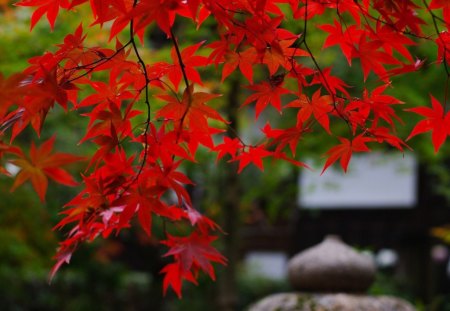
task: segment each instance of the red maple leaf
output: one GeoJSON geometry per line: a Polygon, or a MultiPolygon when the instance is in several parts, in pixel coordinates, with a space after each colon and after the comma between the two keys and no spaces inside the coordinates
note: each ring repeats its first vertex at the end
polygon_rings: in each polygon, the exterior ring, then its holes
{"type": "Polygon", "coordinates": [[[138,142],[145,143],[145,138],[147,139],[146,141],[148,148],[147,153],[147,157],[152,161],[157,162],[159,158],[164,163],[168,163],[175,156],[185,159],[194,160],[188,153],[183,146],[181,146],[177,140],[179,134],[177,130],[167,130],[166,122],[162,122],[164,123],[157,129],[154,124],[150,124],[150,132],[145,135],[141,135],[138,139],[138,142]]]}
{"type": "Polygon", "coordinates": [[[4,117],[10,107],[15,103],[20,103],[22,99],[21,97],[25,91],[21,87],[21,83],[26,79],[26,75],[20,73],[18,74],[14,74],[9,77],[5,77],[0,72],[0,118],[4,117]]]}
{"type": "Polygon", "coordinates": [[[214,147],[214,151],[218,152],[217,153],[217,160],[219,160],[227,154],[228,154],[233,158],[235,157],[238,151],[238,150],[243,148],[243,145],[241,141],[237,138],[232,138],[234,139],[225,136],[223,139],[223,143],[218,145],[214,147]]]}
{"type": "Polygon", "coordinates": [[[126,20],[125,16],[131,8],[133,2],[122,0],[90,0],[91,9],[95,20],[92,25],[100,24],[102,27],[105,22],[113,21],[111,26],[110,39],[117,35],[121,30],[128,25],[127,18],[126,20]]]}
{"type": "Polygon", "coordinates": [[[262,159],[271,155],[272,153],[264,148],[263,146],[259,146],[253,147],[254,146],[250,147],[249,147],[247,151],[242,151],[235,159],[239,161],[239,165],[238,172],[239,173],[247,166],[251,163],[252,163],[258,167],[259,169],[263,170],[263,161],[262,159]]]}
{"type": "Polygon", "coordinates": [[[170,35],[170,29],[174,23],[176,14],[186,15],[190,14],[186,2],[177,0],[161,0],[157,1],[151,0],[146,0],[142,1],[139,1],[127,18],[128,22],[130,18],[134,18],[137,20],[135,28],[136,32],[143,30],[150,24],[155,22],[169,37],[170,35]]]}
{"type": "Polygon", "coordinates": [[[443,12],[443,16],[446,23],[450,23],[450,2],[447,0],[432,0],[430,4],[429,5],[429,9],[433,10],[434,9],[438,9],[442,8],[443,12]]]}
{"type": "Polygon", "coordinates": [[[412,62],[413,58],[408,50],[405,46],[411,45],[415,45],[415,42],[410,39],[403,34],[397,31],[391,27],[387,25],[383,25],[382,23],[377,23],[377,27],[375,31],[369,33],[374,40],[380,40],[383,42],[382,47],[389,55],[393,54],[392,50],[396,50],[402,55],[410,62],[412,62]]]}
{"type": "Polygon", "coordinates": [[[257,53],[255,48],[251,47],[243,51],[239,52],[227,51],[224,56],[224,65],[222,71],[222,82],[238,67],[243,75],[244,75],[247,79],[251,84],[253,81],[253,73],[252,64],[254,64],[257,58],[257,53]]]}
{"type": "Polygon", "coordinates": [[[366,80],[370,71],[372,71],[381,78],[386,76],[386,70],[384,66],[386,64],[399,64],[400,62],[391,55],[385,52],[380,50],[380,48],[384,43],[380,40],[367,41],[366,36],[361,36],[359,43],[359,47],[354,55],[360,58],[362,68],[364,76],[364,81],[366,80]]]}
{"type": "Polygon", "coordinates": [[[281,112],[281,95],[290,93],[290,91],[277,85],[274,85],[268,82],[264,81],[259,84],[251,85],[246,87],[257,92],[247,97],[247,98],[242,105],[243,106],[250,104],[252,102],[256,101],[255,111],[256,115],[256,118],[258,118],[261,112],[270,104],[280,112],[281,112]]]}
{"type": "Polygon", "coordinates": [[[193,92],[193,87],[192,85],[184,91],[182,100],[170,95],[162,95],[158,97],[168,102],[157,113],[157,117],[179,122],[180,131],[184,125],[192,131],[211,133],[208,124],[208,119],[213,119],[224,123],[228,123],[216,110],[206,105],[207,102],[220,96],[220,95],[201,92],[193,92]]]}
{"type": "Polygon", "coordinates": [[[394,128],[394,123],[393,119],[395,119],[400,122],[401,122],[395,111],[392,107],[392,105],[398,105],[404,103],[394,97],[389,95],[383,94],[388,85],[383,85],[374,89],[371,94],[365,89],[363,93],[363,99],[361,100],[352,102],[352,105],[357,105],[361,111],[367,110],[366,109],[374,114],[373,124],[375,127],[378,123],[379,119],[383,119],[385,121],[394,128]]]}
{"type": "Polygon", "coordinates": [[[181,289],[183,280],[186,280],[194,284],[198,284],[194,276],[191,271],[183,271],[182,266],[181,268],[181,263],[177,261],[173,263],[168,264],[159,272],[165,274],[163,282],[163,294],[165,295],[169,286],[172,288],[179,298],[183,297],[182,296],[181,289]]]}
{"type": "Polygon", "coordinates": [[[350,94],[346,89],[351,87],[342,80],[336,76],[331,74],[332,67],[327,67],[329,68],[325,68],[320,72],[316,72],[311,83],[311,85],[317,84],[322,86],[326,88],[329,93],[336,95],[338,90],[339,91],[348,98],[350,98],[350,94]]]}
{"type": "Polygon", "coordinates": [[[189,81],[191,81],[201,85],[203,84],[200,75],[195,68],[196,67],[209,65],[209,61],[207,57],[196,55],[195,54],[200,47],[205,42],[200,42],[200,43],[186,47],[180,52],[181,58],[183,62],[183,69],[182,66],[179,62],[178,56],[175,48],[172,48],[171,53],[171,57],[174,64],[170,64],[165,62],[160,62],[153,64],[153,66],[159,68],[159,76],[166,75],[172,83],[177,91],[184,72],[189,81]]]}
{"type": "Polygon", "coordinates": [[[446,31],[442,31],[435,40],[435,41],[438,46],[438,59],[441,63],[443,61],[449,62],[450,60],[450,52],[449,54],[450,48],[450,32],[446,31]]]}
{"type": "Polygon", "coordinates": [[[273,141],[276,145],[276,153],[280,153],[282,149],[283,149],[287,146],[289,146],[291,152],[294,157],[296,153],[297,146],[303,135],[305,131],[302,123],[298,123],[296,126],[285,129],[272,129],[269,123],[263,128],[264,135],[269,138],[273,139],[273,141]]]}
{"type": "Polygon", "coordinates": [[[326,153],[328,157],[323,169],[322,174],[326,171],[326,169],[330,166],[335,162],[340,159],[340,164],[345,173],[346,172],[353,152],[368,152],[371,150],[365,144],[374,140],[373,138],[367,137],[360,134],[351,140],[342,137],[338,137],[341,142],[341,144],[333,147],[326,153]]]}
{"type": "Polygon", "coordinates": [[[45,14],[50,25],[53,30],[55,21],[59,11],[60,7],[66,9],[70,7],[70,0],[22,0],[15,4],[19,6],[32,7],[39,7],[35,9],[31,17],[31,29],[33,29],[35,25],[41,18],[45,14]]]}
{"type": "Polygon", "coordinates": [[[206,273],[214,280],[215,276],[214,269],[211,263],[213,262],[222,264],[226,264],[226,258],[221,255],[211,244],[217,237],[211,236],[204,232],[200,234],[195,231],[191,235],[184,237],[176,237],[171,235],[167,235],[167,240],[160,242],[169,247],[169,251],[163,256],[173,256],[176,262],[167,266],[160,272],[166,273],[164,280],[164,290],[165,292],[169,284],[180,297],[181,295],[181,282],[183,278],[195,283],[195,279],[192,273],[201,270],[206,273]]]}
{"type": "Polygon", "coordinates": [[[364,34],[364,31],[360,29],[355,25],[347,26],[344,32],[342,29],[342,25],[335,19],[334,25],[326,24],[319,26],[319,28],[329,33],[323,45],[323,49],[335,45],[339,45],[342,52],[346,58],[350,66],[354,52],[354,42],[358,42],[360,37],[364,34]]]}
{"type": "Polygon", "coordinates": [[[411,150],[411,148],[403,141],[399,138],[393,134],[392,134],[390,129],[386,127],[376,127],[369,129],[369,133],[374,137],[375,137],[377,142],[381,143],[385,142],[401,151],[403,151],[403,147],[405,147],[411,150]]]}
{"type": "Polygon", "coordinates": [[[435,152],[437,152],[446,139],[449,134],[450,136],[450,112],[445,113],[444,108],[437,99],[430,95],[432,104],[432,108],[426,107],[418,107],[412,108],[407,110],[415,113],[425,117],[426,119],[419,121],[414,128],[408,137],[407,140],[417,135],[425,132],[432,131],[432,140],[435,152]]]}
{"type": "Polygon", "coordinates": [[[425,61],[424,60],[416,59],[415,61],[411,63],[401,64],[401,66],[393,68],[387,71],[385,76],[381,76],[380,79],[384,81],[384,80],[388,80],[390,77],[402,75],[411,72],[418,71],[423,65],[425,61]]]}
{"type": "Polygon", "coordinates": [[[137,212],[139,224],[148,236],[151,236],[152,220],[152,214],[154,213],[159,214],[167,208],[155,195],[161,190],[157,187],[146,187],[143,189],[145,187],[139,187],[122,198],[124,199],[126,205],[120,215],[120,222],[119,227],[126,226],[134,214],[137,212]]]}
{"type": "Polygon", "coordinates": [[[322,15],[329,4],[328,2],[324,3],[321,2],[323,1],[311,1],[310,3],[306,2],[307,4],[300,7],[294,14],[294,18],[298,18],[297,19],[306,17],[306,19],[310,19],[317,15],[322,15]]]}
{"type": "Polygon", "coordinates": [[[296,56],[309,56],[309,53],[297,47],[292,47],[293,43],[300,37],[292,34],[288,32],[284,33],[279,31],[277,39],[272,41],[265,50],[262,62],[267,65],[270,75],[274,75],[277,71],[280,66],[284,67],[285,69],[290,70],[294,62],[290,60],[296,56]]]}
{"type": "Polygon", "coordinates": [[[302,94],[295,100],[289,103],[286,107],[295,107],[299,108],[297,116],[297,124],[305,124],[310,117],[312,115],[327,132],[330,133],[329,123],[329,119],[328,114],[333,110],[332,101],[332,97],[328,95],[320,96],[320,90],[319,88],[313,95],[310,100],[306,95],[302,94]]]}
{"type": "Polygon", "coordinates": [[[84,115],[91,117],[88,126],[88,130],[81,142],[93,138],[106,136],[115,139],[119,137],[132,136],[132,128],[130,119],[140,114],[141,112],[137,110],[132,110],[132,104],[130,104],[126,107],[125,111],[121,111],[120,106],[117,106],[114,102],[111,101],[105,102],[101,105],[97,105],[94,110],[84,115]]]}
{"type": "Polygon", "coordinates": [[[48,184],[48,177],[62,184],[72,186],[77,185],[77,182],[64,170],[60,167],[63,165],[82,160],[84,158],[65,153],[57,153],[51,154],[54,145],[55,137],[52,137],[41,145],[40,147],[36,147],[34,143],[32,143],[30,151],[30,157],[28,158],[23,155],[20,158],[11,160],[11,163],[21,168],[20,172],[16,176],[15,181],[12,187],[11,191],[13,191],[27,180],[30,180],[41,201],[45,201],[45,196],[48,184]]]}

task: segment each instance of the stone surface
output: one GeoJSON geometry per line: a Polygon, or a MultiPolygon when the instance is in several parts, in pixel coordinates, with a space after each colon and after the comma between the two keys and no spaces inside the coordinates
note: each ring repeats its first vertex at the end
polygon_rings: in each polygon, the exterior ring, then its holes
{"type": "Polygon", "coordinates": [[[361,295],[345,294],[319,294],[297,293],[282,293],[269,296],[250,306],[249,311],[413,311],[417,310],[412,305],[405,301],[394,297],[386,296],[373,297],[361,295]]]}
{"type": "Polygon", "coordinates": [[[374,279],[376,269],[373,260],[368,256],[360,254],[344,243],[337,236],[327,236],[323,242],[300,253],[291,259],[288,266],[288,276],[293,288],[298,291],[319,292],[347,292],[345,293],[365,292],[370,286],[374,279]]]}

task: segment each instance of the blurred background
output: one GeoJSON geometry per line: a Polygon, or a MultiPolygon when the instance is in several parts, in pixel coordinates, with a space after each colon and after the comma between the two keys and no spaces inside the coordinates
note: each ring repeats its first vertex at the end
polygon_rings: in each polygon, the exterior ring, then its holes
{"type": "MultiPolygon", "coordinates": [[[[197,286],[184,284],[182,301],[170,292],[163,298],[160,270],[164,263],[162,257],[164,250],[139,230],[124,231],[117,237],[85,245],[73,256],[71,264],[62,268],[49,286],[47,278],[53,263],[51,258],[63,233],[50,230],[58,221],[61,207],[76,194],[76,189],[67,189],[53,184],[48,190],[46,203],[42,205],[29,184],[10,194],[11,179],[0,175],[0,310],[228,310],[225,305],[234,305],[235,310],[243,310],[251,303],[269,294],[290,289],[286,276],[286,263],[291,256],[320,242],[327,234],[337,234],[348,244],[373,256],[378,268],[376,280],[369,292],[374,295],[394,295],[405,298],[421,310],[450,310],[450,147],[448,143],[435,156],[429,135],[421,135],[410,142],[415,152],[403,154],[388,149],[353,158],[347,176],[332,168],[320,177],[322,161],[321,155],[335,143],[329,136],[317,134],[302,141],[299,148],[302,159],[318,169],[313,171],[299,170],[286,163],[266,162],[264,174],[253,168],[247,168],[237,177],[228,164],[218,163],[207,151],[199,154],[200,165],[185,166],[186,173],[198,184],[191,191],[196,206],[219,223],[227,234],[219,238],[217,246],[230,260],[228,267],[217,267],[218,279],[215,283],[206,278],[197,286]]],[[[67,14],[57,20],[53,33],[45,22],[39,22],[33,32],[29,32],[30,10],[13,7],[10,1],[0,0],[0,72],[7,76],[26,67],[28,58],[50,50],[78,25],[87,12],[67,14]]],[[[247,91],[238,86],[247,83],[234,76],[222,84],[211,69],[202,73],[207,81],[205,87],[225,94],[222,109],[229,119],[235,120],[237,129],[245,139],[257,139],[265,119],[276,113],[269,111],[259,119],[260,125],[250,127],[255,112],[236,109],[247,91]]],[[[419,72],[403,77],[389,92],[410,105],[429,103],[429,93],[438,97],[443,93],[443,71],[430,64],[419,72]]],[[[88,154],[93,146],[77,144],[84,131],[87,121],[56,109],[55,113],[48,117],[43,140],[57,133],[57,147],[79,154],[88,154]]],[[[333,63],[333,70],[354,86],[355,93],[363,89],[361,72],[348,68],[338,49],[320,53],[320,63],[326,66],[333,63]]],[[[170,42],[154,28],[147,35],[143,55],[149,61],[170,59],[170,42]]],[[[177,26],[176,33],[187,43],[212,39],[214,26],[206,24],[198,32],[194,28],[177,26]]],[[[89,29],[88,45],[107,44],[107,34],[96,28],[89,29]]],[[[436,51],[433,47],[416,46],[414,52],[421,59],[435,59],[436,51]]],[[[407,137],[417,119],[410,113],[399,131],[399,137],[407,137]]],[[[323,38],[320,33],[309,37],[314,51],[320,52],[323,38]]],[[[25,144],[38,138],[30,131],[17,138],[25,144]]],[[[287,23],[293,33],[301,32],[299,25],[287,23]]],[[[154,230],[157,237],[160,224],[156,223],[154,230]]],[[[367,84],[377,85],[369,77],[367,84]]]]}

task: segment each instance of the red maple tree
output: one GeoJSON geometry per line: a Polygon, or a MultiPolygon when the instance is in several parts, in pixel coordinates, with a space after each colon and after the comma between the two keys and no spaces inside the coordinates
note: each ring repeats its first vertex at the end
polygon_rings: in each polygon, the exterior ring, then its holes
{"type": "MultiPolygon", "coordinates": [[[[6,77],[0,75],[0,156],[3,165],[9,162],[20,167],[12,188],[30,180],[40,199],[44,202],[49,178],[58,183],[71,186],[76,184],[75,179],[60,166],[87,159],[79,194],[64,206],[63,217],[56,228],[71,227],[55,254],[56,263],[51,273],[52,277],[63,263],[68,263],[72,254],[81,243],[116,233],[129,227],[135,217],[147,235],[152,236],[152,218],[159,217],[170,223],[184,223],[192,227],[188,234],[178,237],[167,225],[164,237],[156,237],[168,250],[165,256],[174,260],[164,267],[164,292],[169,286],[181,297],[182,280],[196,283],[199,270],[215,278],[213,263],[226,264],[226,260],[211,244],[220,232],[218,225],[196,209],[185,186],[194,183],[180,170],[185,161],[196,163],[196,154],[200,146],[231,162],[238,162],[238,172],[253,164],[263,170],[263,159],[272,158],[303,166],[297,150],[303,136],[323,131],[340,142],[326,151],[324,171],[337,160],[346,171],[353,153],[370,151],[375,145],[386,144],[402,151],[407,145],[397,134],[396,127],[401,123],[400,108],[424,117],[414,128],[408,139],[425,132],[432,131],[432,143],[437,153],[450,133],[450,114],[447,102],[450,71],[450,7],[446,1],[312,0],[21,0],[15,4],[32,8],[31,29],[45,16],[51,28],[57,27],[57,17],[81,6],[90,8],[89,27],[101,27],[116,44],[114,49],[84,45],[87,34],[81,25],[57,45],[56,51],[31,58],[25,71],[6,77]],[[224,81],[233,75],[242,75],[249,84],[243,86],[250,94],[241,104],[243,109],[254,107],[256,120],[272,107],[280,113],[279,120],[269,121],[261,131],[265,138],[257,143],[247,142],[240,138],[225,136],[227,127],[234,127],[222,115],[219,108],[220,95],[207,92],[200,69],[206,67],[218,68],[217,80],[224,81]],[[82,142],[96,145],[98,150],[87,158],[53,151],[54,137],[38,146],[31,144],[29,155],[15,144],[16,138],[29,126],[39,135],[56,102],[68,112],[90,118],[82,142]],[[426,62],[444,68],[442,83],[443,96],[431,95],[431,104],[418,102],[418,108],[387,94],[387,89],[396,85],[391,79],[421,69],[426,62]],[[373,81],[359,94],[332,67],[322,65],[317,55],[338,45],[349,66],[359,68],[364,81],[373,81]],[[172,47],[170,62],[153,62],[142,55],[145,31],[150,27],[158,27],[166,36],[172,47]],[[175,22],[199,29],[207,19],[216,26],[215,39],[190,45],[176,35],[175,22]],[[427,61],[415,58],[412,47],[417,45],[437,46],[435,58],[427,61]],[[323,51],[313,51],[309,44],[311,31],[323,33],[323,51]],[[283,111],[296,111],[297,123],[274,129],[274,123],[283,124],[283,111]],[[294,34],[284,26],[286,20],[294,20],[303,30],[294,34]],[[346,124],[347,136],[335,133],[332,124],[346,124]],[[223,136],[216,144],[215,136],[223,136]],[[256,78],[255,70],[263,73],[256,78]]],[[[5,167],[0,167],[0,173],[9,174],[5,167]]]]}

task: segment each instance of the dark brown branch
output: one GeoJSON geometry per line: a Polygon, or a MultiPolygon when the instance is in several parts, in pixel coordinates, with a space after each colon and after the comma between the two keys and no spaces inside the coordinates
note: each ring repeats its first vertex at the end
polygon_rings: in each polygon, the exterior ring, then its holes
{"type": "MultiPolygon", "coordinates": [[[[151,107],[149,99],[149,89],[148,85],[150,81],[147,70],[146,64],[142,58],[137,47],[136,42],[134,36],[134,19],[131,19],[130,24],[130,33],[129,31],[130,38],[130,42],[133,48],[135,54],[142,69],[143,74],[145,79],[144,94],[144,102],[147,109],[147,113],[145,125],[145,129],[143,133],[144,145],[144,152],[141,164],[137,173],[126,188],[130,186],[138,179],[142,172],[146,162],[148,154],[148,131],[150,126],[151,120],[151,107]]],[[[137,6],[137,0],[134,0],[133,7],[137,6]]]]}

